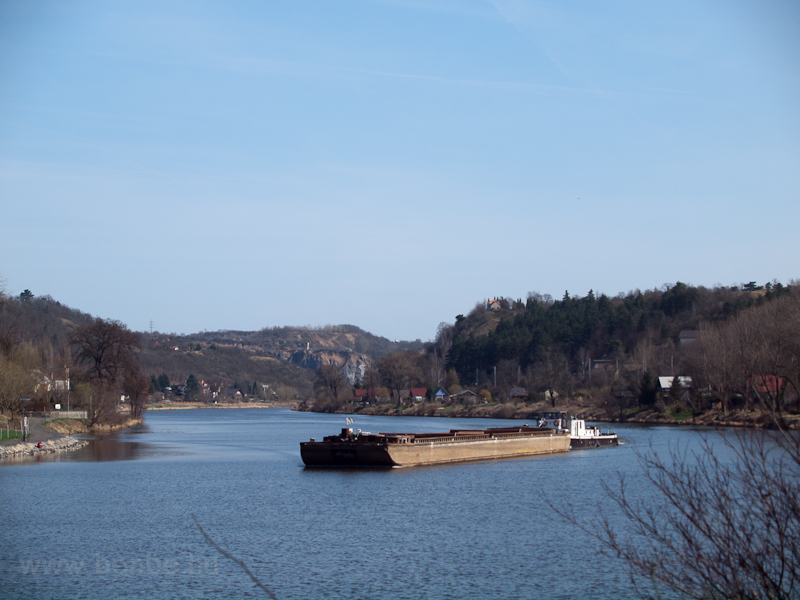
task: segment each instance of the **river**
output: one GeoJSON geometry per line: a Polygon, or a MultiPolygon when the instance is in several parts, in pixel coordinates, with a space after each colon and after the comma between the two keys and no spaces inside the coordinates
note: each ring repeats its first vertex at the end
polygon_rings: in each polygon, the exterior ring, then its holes
{"type": "MultiPolygon", "coordinates": [[[[598,522],[601,509],[617,520],[615,507],[601,487],[604,482],[612,484],[623,474],[636,494],[647,500],[648,494],[636,451],[697,448],[704,433],[687,428],[616,425],[622,446],[522,459],[401,469],[304,470],[298,442],[335,433],[344,426],[344,416],[273,409],[160,411],[147,413],[143,427],[98,438],[81,450],[19,461],[0,461],[0,485],[3,507],[0,534],[0,596],[7,599],[79,598],[83,599],[274,598],[492,599],[629,598],[637,597],[619,560],[602,556],[600,544],[554,512],[551,506],[573,505],[584,526],[598,522]]],[[[502,426],[520,421],[357,416],[355,426],[366,431],[434,431],[502,426]]]]}

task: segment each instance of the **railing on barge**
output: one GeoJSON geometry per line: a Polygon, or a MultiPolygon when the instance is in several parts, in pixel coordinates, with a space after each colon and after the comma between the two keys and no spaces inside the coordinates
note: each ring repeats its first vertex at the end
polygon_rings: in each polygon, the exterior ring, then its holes
{"type": "Polygon", "coordinates": [[[466,435],[462,435],[454,434],[445,436],[431,437],[398,437],[391,440],[394,443],[409,443],[417,445],[423,445],[425,444],[434,445],[475,441],[487,441],[499,439],[519,439],[535,437],[548,437],[553,435],[553,430],[542,428],[532,428],[527,430],[507,431],[499,431],[490,433],[466,435]]]}

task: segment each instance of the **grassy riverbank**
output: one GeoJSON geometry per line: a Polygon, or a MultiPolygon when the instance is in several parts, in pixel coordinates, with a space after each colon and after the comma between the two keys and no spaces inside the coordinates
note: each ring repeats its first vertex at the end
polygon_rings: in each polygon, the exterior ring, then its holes
{"type": "Polygon", "coordinates": [[[13,430],[7,430],[4,428],[0,430],[0,442],[15,439],[19,439],[21,436],[21,432],[13,430]]]}
{"type": "Polygon", "coordinates": [[[44,429],[66,435],[70,435],[78,433],[108,433],[114,431],[125,429],[140,425],[143,421],[142,418],[133,418],[129,417],[124,420],[116,423],[109,423],[90,425],[88,419],[57,419],[50,421],[41,426],[44,429]]]}

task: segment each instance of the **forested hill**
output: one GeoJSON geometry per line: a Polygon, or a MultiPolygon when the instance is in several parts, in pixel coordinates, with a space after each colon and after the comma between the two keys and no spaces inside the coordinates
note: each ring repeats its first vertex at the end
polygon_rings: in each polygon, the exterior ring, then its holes
{"type": "Polygon", "coordinates": [[[67,346],[70,335],[77,326],[90,324],[93,320],[92,316],[62,304],[49,296],[35,296],[26,289],[26,293],[15,299],[5,297],[0,294],[0,343],[9,347],[20,343],[36,349],[46,363],[63,360],[63,351],[67,346]]]}
{"type": "Polygon", "coordinates": [[[501,361],[513,361],[523,368],[540,361],[544,353],[555,349],[572,363],[585,364],[588,359],[617,358],[633,352],[639,342],[646,338],[656,344],[677,342],[680,331],[698,329],[705,324],[723,321],[738,313],[793,291],[793,287],[775,282],[760,286],[753,282],[742,286],[706,288],[691,286],[678,282],[660,289],[632,292],[614,297],[596,296],[591,290],[585,297],[571,297],[567,292],[560,301],[533,293],[524,301],[499,298],[495,311],[480,303],[468,316],[458,316],[451,332],[453,341],[448,356],[448,366],[454,367],[461,377],[473,377],[476,370],[483,371],[494,367],[501,361]]]}

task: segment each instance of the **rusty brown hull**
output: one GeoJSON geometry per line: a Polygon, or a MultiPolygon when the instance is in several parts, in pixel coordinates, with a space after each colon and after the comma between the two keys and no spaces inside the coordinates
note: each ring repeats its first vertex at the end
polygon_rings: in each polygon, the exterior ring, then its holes
{"type": "Polygon", "coordinates": [[[570,439],[568,435],[555,433],[528,437],[516,437],[509,439],[490,439],[471,441],[396,443],[338,441],[307,442],[301,443],[301,456],[306,466],[321,467],[365,466],[372,467],[401,467],[438,464],[529,456],[562,452],[567,452],[570,447],[570,439]]]}

